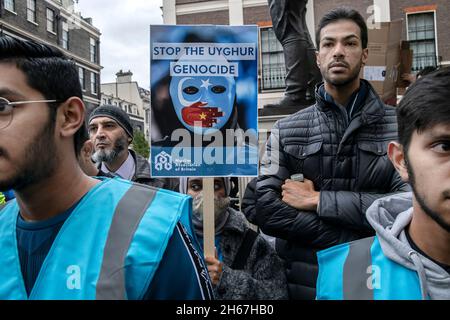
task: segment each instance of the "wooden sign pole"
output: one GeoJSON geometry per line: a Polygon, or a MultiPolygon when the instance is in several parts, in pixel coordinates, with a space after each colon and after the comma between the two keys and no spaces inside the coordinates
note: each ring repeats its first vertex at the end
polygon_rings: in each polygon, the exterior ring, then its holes
{"type": "Polygon", "coordinates": [[[203,180],[203,195],[204,199],[203,204],[203,227],[204,249],[204,253],[205,257],[210,256],[215,257],[215,248],[214,239],[215,235],[214,212],[214,177],[204,177],[203,180]]]}

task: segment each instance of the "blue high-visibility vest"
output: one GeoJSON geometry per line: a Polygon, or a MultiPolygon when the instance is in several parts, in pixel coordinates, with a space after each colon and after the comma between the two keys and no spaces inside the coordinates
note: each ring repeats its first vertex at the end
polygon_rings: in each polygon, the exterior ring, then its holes
{"type": "Polygon", "coordinates": [[[16,226],[19,210],[16,200],[10,201],[0,213],[0,299],[142,299],[150,284],[170,238],[178,221],[187,219],[183,216],[190,214],[190,200],[188,196],[169,191],[136,184],[120,179],[106,179],[92,188],[83,198],[62,226],[43,264],[29,297],[27,295],[22,277],[16,237],[16,226]]]}
{"type": "Polygon", "coordinates": [[[317,253],[319,266],[319,273],[317,283],[316,299],[322,300],[413,300],[422,299],[419,277],[416,271],[407,268],[393,261],[385,256],[377,237],[371,237],[332,247],[317,253]]]}

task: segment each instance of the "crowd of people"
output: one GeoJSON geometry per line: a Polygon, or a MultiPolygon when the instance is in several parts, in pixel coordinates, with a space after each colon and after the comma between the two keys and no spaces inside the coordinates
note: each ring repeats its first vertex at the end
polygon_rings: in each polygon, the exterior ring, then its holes
{"type": "Polygon", "coordinates": [[[86,116],[76,65],[58,49],[39,43],[0,36],[0,192],[0,299],[170,299],[174,300],[377,299],[450,299],[450,104],[450,68],[442,68],[415,79],[397,107],[386,106],[368,81],[360,78],[360,72],[368,57],[368,31],[363,17],[355,10],[340,7],[332,10],[321,19],[317,31],[317,66],[324,80],[315,86],[314,104],[275,123],[266,145],[258,177],[249,184],[241,204],[242,212],[230,206],[230,178],[214,177],[215,256],[203,256],[203,186],[201,177],[160,179],[151,177],[148,160],[131,149],[134,133],[129,116],[118,106],[102,105],[86,116]]]}

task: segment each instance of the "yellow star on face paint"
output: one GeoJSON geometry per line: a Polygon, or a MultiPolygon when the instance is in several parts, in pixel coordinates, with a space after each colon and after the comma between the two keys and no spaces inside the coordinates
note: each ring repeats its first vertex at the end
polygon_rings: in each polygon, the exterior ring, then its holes
{"type": "Polygon", "coordinates": [[[203,120],[207,119],[206,118],[206,114],[205,113],[201,113],[200,115],[200,119],[203,120]]]}

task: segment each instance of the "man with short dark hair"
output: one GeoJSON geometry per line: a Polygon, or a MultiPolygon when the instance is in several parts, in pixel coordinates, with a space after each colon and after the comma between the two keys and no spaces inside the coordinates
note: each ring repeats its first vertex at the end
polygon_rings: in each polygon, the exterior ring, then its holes
{"type": "Polygon", "coordinates": [[[366,212],[369,223],[376,231],[377,236],[334,247],[318,253],[320,270],[317,287],[317,299],[395,299],[450,299],[450,104],[450,68],[445,68],[418,80],[408,89],[397,110],[398,132],[398,142],[390,142],[388,150],[389,157],[403,180],[411,184],[413,192],[377,199],[366,212]]]}
{"type": "Polygon", "coordinates": [[[374,200],[387,194],[409,189],[408,185],[402,181],[387,157],[386,150],[390,140],[397,139],[395,109],[384,105],[370,84],[358,76],[368,57],[367,40],[367,27],[363,18],[357,11],[346,8],[337,8],[326,14],[319,23],[317,62],[325,82],[316,87],[316,104],[278,121],[273,128],[262,160],[260,175],[257,182],[257,212],[254,221],[266,234],[280,238],[276,245],[278,252],[288,262],[288,279],[291,299],[314,299],[317,270],[316,252],[321,249],[373,234],[373,230],[364,216],[366,210],[374,200]],[[303,174],[304,180],[289,179],[293,174],[303,174]]]}
{"type": "Polygon", "coordinates": [[[33,42],[0,36],[0,190],[14,189],[16,199],[8,202],[0,211],[0,299],[208,299],[212,297],[212,289],[201,257],[192,244],[190,234],[192,228],[185,229],[180,221],[189,221],[190,205],[189,197],[180,194],[129,182],[121,179],[90,178],[83,173],[76,159],[83,142],[85,109],[76,65],[58,49],[33,42]]]}

